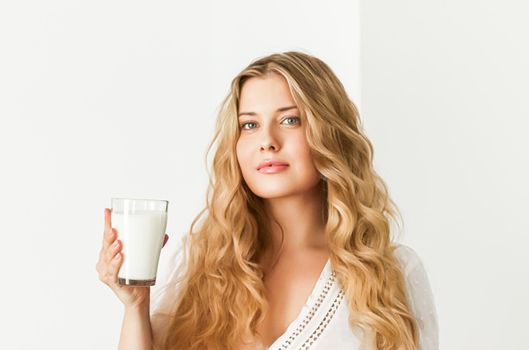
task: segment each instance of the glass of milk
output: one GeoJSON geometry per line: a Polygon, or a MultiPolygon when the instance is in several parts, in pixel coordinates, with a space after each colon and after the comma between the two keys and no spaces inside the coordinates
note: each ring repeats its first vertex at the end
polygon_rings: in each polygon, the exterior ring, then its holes
{"type": "Polygon", "coordinates": [[[118,284],[132,286],[150,286],[155,285],[158,263],[167,225],[168,201],[164,200],[120,198],[111,198],[111,220],[112,226],[117,232],[117,238],[123,243],[121,252],[123,259],[118,275],[118,284]]]}

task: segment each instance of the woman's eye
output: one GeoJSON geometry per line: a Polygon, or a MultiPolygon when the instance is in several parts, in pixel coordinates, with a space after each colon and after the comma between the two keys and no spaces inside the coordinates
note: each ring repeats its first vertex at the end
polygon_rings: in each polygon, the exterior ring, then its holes
{"type": "MultiPolygon", "coordinates": [[[[297,122],[299,125],[300,118],[298,117],[288,117],[283,120],[284,121],[294,121],[292,122],[287,122],[287,125],[295,125],[297,122]]],[[[256,123],[254,122],[248,122],[240,124],[240,128],[247,130],[255,128],[250,126],[252,125],[256,125],[256,123]],[[245,127],[248,126],[250,127],[245,127]]]]}
{"type": "Polygon", "coordinates": [[[243,129],[247,129],[245,127],[245,125],[252,124],[256,124],[252,122],[246,122],[248,123],[244,123],[239,126],[243,129]]]}
{"type": "MultiPolygon", "coordinates": [[[[299,117],[288,117],[284,119],[284,121],[291,120],[297,120],[299,124],[299,117]]],[[[288,123],[286,124],[292,125],[292,123],[288,123]]]]}

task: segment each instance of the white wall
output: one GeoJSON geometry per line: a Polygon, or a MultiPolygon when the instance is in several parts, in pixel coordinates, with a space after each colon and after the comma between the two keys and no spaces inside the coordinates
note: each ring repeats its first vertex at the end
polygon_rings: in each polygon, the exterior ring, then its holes
{"type": "Polygon", "coordinates": [[[116,349],[122,318],[122,306],[111,290],[99,281],[95,267],[101,243],[103,227],[103,209],[110,206],[110,197],[160,198],[170,200],[168,232],[172,237],[162,253],[160,270],[178,235],[185,232],[204,203],[207,181],[204,155],[212,134],[216,110],[232,78],[253,59],[273,52],[295,49],[305,50],[327,61],[342,80],[351,95],[360,105],[358,1],[333,2],[333,7],[323,7],[319,1],[222,2],[210,1],[198,3],[119,1],[7,1],[0,4],[0,180],[2,230],[0,246],[0,262],[3,283],[0,293],[0,349],[116,349]]]}
{"type": "Polygon", "coordinates": [[[362,113],[375,147],[376,163],[402,210],[406,225],[405,240],[416,249],[423,259],[430,276],[440,318],[440,344],[442,349],[526,349],[529,339],[527,316],[529,312],[529,263],[526,252],[529,241],[529,230],[527,225],[529,164],[528,157],[529,99],[529,3],[525,1],[370,1],[361,1],[361,41],[362,113]]]}

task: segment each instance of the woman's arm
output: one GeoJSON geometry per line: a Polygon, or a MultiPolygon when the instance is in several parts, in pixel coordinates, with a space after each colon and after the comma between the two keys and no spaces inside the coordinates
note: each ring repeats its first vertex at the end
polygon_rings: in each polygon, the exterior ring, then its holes
{"type": "Polygon", "coordinates": [[[406,284],[410,305],[418,323],[419,337],[419,350],[439,350],[439,329],[437,311],[432,290],[426,268],[418,254],[411,248],[407,246],[401,245],[396,252],[404,267],[406,284]]]}
{"type": "Polygon", "coordinates": [[[149,312],[150,304],[150,298],[146,298],[146,300],[140,304],[135,306],[126,306],[125,309],[120,338],[118,349],[121,350],[152,350],[153,347],[152,342],[152,332],[149,312]]]}

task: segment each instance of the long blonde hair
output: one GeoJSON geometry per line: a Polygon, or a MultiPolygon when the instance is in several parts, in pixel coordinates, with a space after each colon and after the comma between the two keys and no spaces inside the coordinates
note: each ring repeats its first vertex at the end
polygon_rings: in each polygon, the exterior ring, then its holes
{"type": "Polygon", "coordinates": [[[306,121],[306,137],[311,150],[315,166],[325,179],[321,181],[321,189],[324,193],[325,236],[329,246],[331,263],[350,309],[349,324],[373,331],[377,349],[416,349],[418,342],[417,325],[407,300],[403,272],[393,252],[396,247],[390,236],[390,219],[397,221],[400,214],[389,196],[386,185],[373,169],[373,148],[362,129],[358,111],[335,74],[322,60],[303,52],[292,51],[273,54],[255,60],[232,80],[230,91],[220,106],[214,138],[209,145],[206,154],[216,145],[204,209],[194,219],[187,235],[190,243],[185,277],[171,313],[172,317],[163,338],[164,349],[237,349],[244,339],[258,339],[257,326],[263,320],[268,308],[263,281],[263,269],[257,262],[269,243],[267,235],[271,218],[267,216],[262,199],[253,194],[245,183],[237,161],[235,148],[240,133],[237,115],[241,89],[247,79],[277,72],[285,78],[295,101],[306,121]]]}

